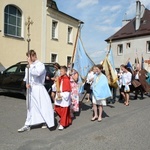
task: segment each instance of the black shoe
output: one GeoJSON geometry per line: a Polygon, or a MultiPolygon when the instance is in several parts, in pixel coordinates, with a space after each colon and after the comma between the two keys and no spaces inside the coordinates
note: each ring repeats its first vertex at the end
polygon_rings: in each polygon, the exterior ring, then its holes
{"type": "Polygon", "coordinates": [[[110,101],[107,101],[107,104],[110,104],[110,101]]]}
{"type": "Polygon", "coordinates": [[[145,97],[141,97],[140,100],[143,100],[144,98],[145,97]]]}

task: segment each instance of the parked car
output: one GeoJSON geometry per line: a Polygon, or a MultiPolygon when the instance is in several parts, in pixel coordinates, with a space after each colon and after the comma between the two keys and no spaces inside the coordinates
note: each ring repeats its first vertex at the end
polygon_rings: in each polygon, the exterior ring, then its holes
{"type": "MultiPolygon", "coordinates": [[[[4,71],[0,72],[0,91],[3,92],[8,92],[19,93],[25,95],[26,95],[26,91],[25,82],[24,83],[23,79],[25,75],[25,69],[27,65],[27,64],[26,60],[25,62],[20,62],[14,65],[9,67],[9,68],[4,71]]],[[[49,77],[53,77],[54,75],[55,69],[52,63],[45,63],[46,73],[49,77]]],[[[44,84],[48,92],[49,90],[50,92],[51,85],[52,87],[53,82],[50,78],[50,80],[47,80],[45,77],[45,84],[44,84]]]]}

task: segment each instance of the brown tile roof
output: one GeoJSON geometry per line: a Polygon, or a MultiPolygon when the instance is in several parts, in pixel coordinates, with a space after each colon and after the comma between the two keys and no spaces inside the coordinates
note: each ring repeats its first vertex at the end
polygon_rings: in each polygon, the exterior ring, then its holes
{"type": "Polygon", "coordinates": [[[136,32],[135,28],[135,24],[136,18],[135,18],[132,20],[118,31],[113,35],[107,39],[105,41],[109,42],[111,38],[112,42],[114,40],[118,40],[122,39],[135,37],[139,36],[150,35],[150,10],[146,9],[145,10],[143,17],[141,19],[141,23],[140,27],[136,32]]]}
{"type": "Polygon", "coordinates": [[[52,0],[47,0],[47,7],[54,8],[52,9],[58,10],[58,8],[56,2],[52,0]]]}

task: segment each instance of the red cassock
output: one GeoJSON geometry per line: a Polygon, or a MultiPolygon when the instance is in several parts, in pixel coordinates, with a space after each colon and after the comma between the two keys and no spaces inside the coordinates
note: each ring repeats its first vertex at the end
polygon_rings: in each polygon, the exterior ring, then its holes
{"type": "MultiPolygon", "coordinates": [[[[60,118],[60,124],[64,127],[65,127],[69,126],[72,122],[72,120],[70,114],[70,106],[65,107],[60,105],[58,106],[59,105],[55,105],[55,111],[58,115],[60,118]]],[[[71,92],[70,78],[66,75],[65,76],[61,76],[59,79],[60,85],[62,82],[62,88],[61,90],[60,88],[61,92],[71,92]]],[[[68,100],[70,100],[69,97],[68,100]]]]}
{"type": "Polygon", "coordinates": [[[55,109],[55,111],[60,118],[59,124],[60,123],[63,127],[66,127],[72,124],[72,120],[70,114],[70,107],[65,107],[57,106],[56,104],[55,109]]]}
{"type": "Polygon", "coordinates": [[[62,91],[60,92],[71,92],[71,89],[70,78],[66,75],[64,76],[59,77],[59,81],[60,85],[59,83],[60,86],[62,81],[63,84],[62,85],[62,91]]]}

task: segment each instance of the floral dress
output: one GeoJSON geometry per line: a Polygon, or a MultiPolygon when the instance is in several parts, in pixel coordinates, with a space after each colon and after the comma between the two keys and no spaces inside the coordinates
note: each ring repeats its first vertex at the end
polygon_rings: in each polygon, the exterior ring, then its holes
{"type": "Polygon", "coordinates": [[[71,90],[72,88],[71,95],[71,108],[73,111],[74,112],[78,112],[79,110],[79,96],[78,87],[78,83],[74,81],[73,76],[72,78],[73,75],[70,76],[71,90]]]}

